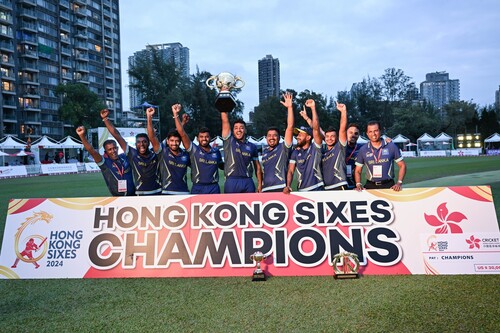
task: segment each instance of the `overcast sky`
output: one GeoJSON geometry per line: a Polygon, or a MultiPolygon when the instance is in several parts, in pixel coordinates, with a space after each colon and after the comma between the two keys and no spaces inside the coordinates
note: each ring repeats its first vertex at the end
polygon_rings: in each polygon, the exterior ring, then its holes
{"type": "Polygon", "coordinates": [[[305,89],[335,97],[338,91],[350,89],[352,84],[365,78],[381,76],[386,68],[402,69],[419,86],[428,72],[447,71],[452,79],[460,79],[460,99],[485,105],[494,103],[495,92],[500,87],[500,1],[496,0],[419,0],[338,0],[286,1],[272,0],[232,1],[145,0],[137,1],[120,1],[120,19],[124,109],[129,109],[128,76],[128,57],[150,44],[179,42],[190,49],[190,72],[194,73],[197,67],[213,74],[228,71],[243,78],[246,84],[238,96],[245,104],[245,118],[258,102],[258,60],[269,54],[279,59],[281,70],[281,89],[291,88],[299,92],[305,89]]]}

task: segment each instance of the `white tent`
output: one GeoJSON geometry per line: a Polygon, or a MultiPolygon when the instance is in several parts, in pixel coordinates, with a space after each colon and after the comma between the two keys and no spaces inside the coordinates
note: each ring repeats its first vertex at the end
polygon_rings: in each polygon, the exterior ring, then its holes
{"type": "Polygon", "coordinates": [[[213,140],[210,142],[213,144],[215,142],[217,146],[221,147],[223,145],[223,141],[221,137],[219,136],[218,136],[213,140]]]}
{"type": "Polygon", "coordinates": [[[23,149],[26,147],[27,143],[21,140],[10,135],[9,135],[4,138],[4,140],[0,142],[0,148],[3,149],[23,149]]]}
{"type": "Polygon", "coordinates": [[[435,139],[434,141],[434,137],[433,137],[427,133],[425,133],[417,139],[417,151],[420,152],[420,150],[435,150],[430,146],[433,146],[435,139]]]}
{"type": "Polygon", "coordinates": [[[496,133],[494,133],[494,134],[490,136],[484,140],[485,143],[489,143],[500,142],[500,134],[496,133]]]}
{"type": "Polygon", "coordinates": [[[453,138],[449,135],[443,132],[434,138],[434,143],[436,147],[436,149],[441,150],[448,150],[453,149],[453,138]]]}
{"type": "Polygon", "coordinates": [[[401,134],[398,134],[398,135],[393,138],[392,137],[392,142],[395,143],[403,143],[405,144],[409,142],[410,140],[406,137],[401,134]]]}
{"type": "Polygon", "coordinates": [[[65,149],[72,148],[83,148],[83,144],[79,141],[75,139],[70,136],[68,136],[62,140],[58,142],[61,146],[61,147],[65,149]]]}
{"type": "Polygon", "coordinates": [[[32,147],[37,147],[41,149],[43,148],[52,149],[62,148],[62,145],[55,140],[44,135],[44,136],[37,140],[32,143],[32,147]]]}
{"type": "Polygon", "coordinates": [[[258,145],[256,144],[260,144],[259,141],[260,140],[258,140],[252,136],[248,136],[247,138],[248,142],[258,145]]]}
{"type": "Polygon", "coordinates": [[[370,141],[366,138],[360,135],[357,141],[358,144],[364,144],[370,141]]]}

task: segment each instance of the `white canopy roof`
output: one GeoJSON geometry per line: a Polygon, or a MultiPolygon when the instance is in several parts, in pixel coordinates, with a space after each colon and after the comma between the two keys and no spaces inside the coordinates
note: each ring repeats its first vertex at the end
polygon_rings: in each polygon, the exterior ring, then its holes
{"type": "Polygon", "coordinates": [[[83,144],[78,141],[70,136],[67,136],[67,137],[60,141],[59,142],[62,148],[83,148],[83,144]]]}
{"type": "Polygon", "coordinates": [[[357,141],[358,144],[364,144],[370,141],[366,138],[360,135],[357,141]]]}
{"type": "Polygon", "coordinates": [[[48,149],[57,148],[62,148],[62,145],[55,141],[55,140],[48,137],[44,135],[44,136],[32,143],[32,147],[44,148],[48,149]]]}
{"type": "Polygon", "coordinates": [[[418,141],[427,141],[434,142],[435,139],[430,135],[426,133],[425,133],[416,140],[418,141]]]}
{"type": "Polygon", "coordinates": [[[392,142],[397,143],[408,143],[410,140],[406,137],[401,134],[399,134],[393,138],[392,141],[392,142]]]}
{"type": "Polygon", "coordinates": [[[490,136],[484,140],[485,143],[496,142],[500,142],[500,134],[496,133],[494,133],[494,134],[490,136]]]}
{"type": "Polygon", "coordinates": [[[433,141],[448,141],[452,140],[452,137],[449,135],[443,132],[441,133],[433,139],[435,140],[433,141]]]}
{"type": "Polygon", "coordinates": [[[5,138],[0,144],[0,148],[5,149],[23,149],[26,147],[27,143],[17,138],[13,137],[9,135],[5,137],[5,138]]]}

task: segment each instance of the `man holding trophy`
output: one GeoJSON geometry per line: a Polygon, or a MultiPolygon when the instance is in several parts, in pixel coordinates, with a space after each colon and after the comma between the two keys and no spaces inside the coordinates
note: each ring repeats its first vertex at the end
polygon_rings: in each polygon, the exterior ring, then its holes
{"type": "Polygon", "coordinates": [[[236,120],[233,125],[232,132],[228,115],[234,108],[236,104],[235,100],[230,91],[233,89],[237,89],[243,86],[236,86],[236,82],[243,82],[240,78],[236,77],[229,73],[222,73],[207,79],[206,84],[211,88],[216,88],[220,91],[215,102],[215,106],[221,114],[223,147],[225,156],[224,171],[225,176],[224,193],[251,193],[256,191],[255,185],[252,178],[253,169],[257,178],[257,191],[261,193],[262,187],[262,173],[260,164],[258,160],[258,153],[257,148],[253,143],[246,141],[246,123],[242,120],[236,120]]]}

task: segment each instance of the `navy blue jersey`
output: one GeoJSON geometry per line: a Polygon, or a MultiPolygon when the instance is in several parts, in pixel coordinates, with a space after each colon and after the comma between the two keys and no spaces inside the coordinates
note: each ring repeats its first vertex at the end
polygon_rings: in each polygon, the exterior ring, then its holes
{"type": "Polygon", "coordinates": [[[135,189],[132,172],[130,165],[125,154],[119,154],[117,160],[114,161],[108,157],[103,156],[103,159],[98,164],[98,165],[102,172],[103,177],[110,192],[114,196],[128,196],[135,195],[135,189]],[[126,181],[126,187],[119,186],[119,182],[124,180],[126,181]]]}
{"type": "Polygon", "coordinates": [[[148,195],[159,194],[161,191],[161,186],[158,175],[158,154],[148,151],[148,156],[141,156],[136,149],[128,145],[127,144],[126,155],[131,166],[133,175],[136,192],[136,195],[148,195]]]}
{"type": "Polygon", "coordinates": [[[345,148],[345,143],[344,145],[338,140],[335,145],[329,150],[324,150],[322,157],[322,165],[321,163],[324,184],[325,186],[325,190],[333,189],[340,186],[347,185],[346,176],[345,148]]]}
{"type": "Polygon", "coordinates": [[[364,145],[362,144],[355,144],[354,148],[348,145],[347,144],[345,152],[346,162],[346,179],[350,188],[354,188],[355,186],[354,174],[356,158],[360,148],[364,145]]]}
{"type": "Polygon", "coordinates": [[[359,152],[356,159],[356,166],[365,166],[366,179],[370,181],[377,182],[390,180],[394,178],[394,166],[393,168],[394,161],[397,162],[403,160],[399,149],[393,142],[387,143],[383,140],[381,140],[382,144],[379,148],[373,148],[371,142],[368,143],[360,148],[359,152]]]}
{"type": "Polygon", "coordinates": [[[321,165],[322,151],[321,146],[319,146],[313,141],[307,149],[297,148],[292,151],[290,162],[295,164],[295,169],[297,172],[297,187],[299,191],[312,191],[316,190],[324,185],[321,170],[321,165]]]}
{"type": "Polygon", "coordinates": [[[190,147],[187,151],[189,155],[191,164],[191,180],[193,184],[218,184],[219,180],[219,165],[222,161],[221,154],[218,148],[211,148],[208,152],[194,143],[191,143],[190,147]]]}
{"type": "Polygon", "coordinates": [[[190,164],[189,156],[187,152],[181,149],[178,155],[173,154],[169,147],[162,143],[161,144],[161,148],[159,160],[159,167],[162,190],[162,194],[189,194],[186,175],[187,173],[187,168],[190,164]]]}
{"type": "Polygon", "coordinates": [[[223,138],[223,146],[225,157],[224,171],[226,178],[252,178],[253,170],[253,161],[258,161],[258,154],[257,147],[252,143],[245,141],[237,141],[230,133],[229,137],[223,138]]]}
{"type": "Polygon", "coordinates": [[[269,147],[265,148],[262,154],[263,180],[262,192],[269,191],[286,188],[286,178],[289,159],[291,150],[291,146],[286,146],[285,142],[281,142],[272,149],[269,147]]]}

